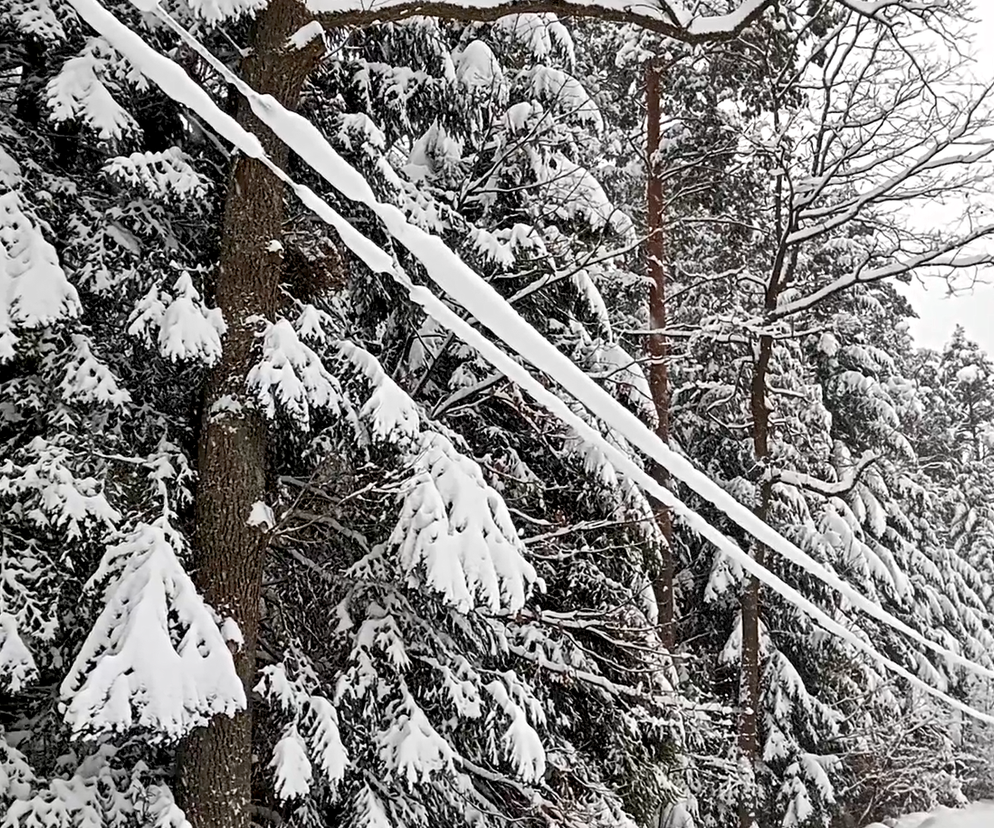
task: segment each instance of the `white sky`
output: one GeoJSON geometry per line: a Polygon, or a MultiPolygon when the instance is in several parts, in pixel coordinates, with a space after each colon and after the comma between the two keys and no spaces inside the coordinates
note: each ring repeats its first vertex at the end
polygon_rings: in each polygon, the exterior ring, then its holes
{"type": "MultiPolygon", "coordinates": [[[[961,324],[970,338],[976,341],[989,353],[994,355],[994,267],[986,267],[978,275],[979,283],[971,290],[950,297],[945,282],[938,279],[928,280],[923,284],[917,282],[904,291],[921,318],[912,321],[912,330],[919,344],[926,347],[940,349],[950,337],[956,325],[961,324]]],[[[994,3],[990,0],[974,0],[975,14],[981,21],[975,34],[974,48],[978,57],[977,75],[983,79],[994,77],[994,3]]],[[[991,187],[994,202],[994,180],[991,187]]]]}

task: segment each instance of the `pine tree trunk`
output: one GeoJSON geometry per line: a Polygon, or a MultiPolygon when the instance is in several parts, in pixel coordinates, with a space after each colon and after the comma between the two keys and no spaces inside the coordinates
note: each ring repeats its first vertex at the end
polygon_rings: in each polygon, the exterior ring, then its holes
{"type": "MultiPolygon", "coordinates": [[[[761,598],[761,583],[756,577],[746,577],[740,606],[742,629],[740,694],[739,758],[747,785],[739,805],[740,828],[754,828],[758,823],[758,786],[756,782],[756,772],[761,752],[759,726],[761,662],[760,644],[761,598]]],[[[756,513],[763,522],[768,522],[774,484],[766,474],[770,454],[771,414],[767,393],[767,383],[774,342],[772,335],[760,336],[751,382],[750,409],[752,418],[754,459],[763,476],[759,484],[756,513]]],[[[789,249],[786,243],[791,222],[789,195],[785,192],[783,176],[777,178],[774,199],[774,217],[775,237],[778,241],[764,295],[764,312],[769,313],[776,309],[781,292],[791,282],[797,263],[797,248],[789,249]]],[[[765,566],[767,548],[757,541],[753,546],[752,557],[759,566],[765,566]]],[[[774,130],[780,131],[780,109],[773,106],[774,130]]]]}
{"type": "MultiPolygon", "coordinates": [[[[669,410],[668,343],[663,331],[667,323],[666,298],[664,187],[657,155],[660,141],[660,82],[663,69],[658,60],[648,60],[645,69],[645,86],[647,106],[647,239],[646,247],[647,273],[650,282],[649,295],[649,325],[651,332],[646,340],[649,359],[649,383],[657,418],[656,434],[664,442],[669,442],[669,410]]],[[[657,519],[664,541],[660,554],[659,566],[653,581],[661,643],[667,651],[671,651],[675,642],[673,581],[674,577],[674,564],[672,552],[672,522],[669,510],[660,505],[657,511],[657,519]]],[[[652,475],[660,485],[667,486],[668,474],[662,466],[653,463],[652,475]]]]}
{"type": "MultiPolygon", "coordinates": [[[[269,250],[269,241],[281,239],[284,216],[284,187],[259,162],[239,156],[231,173],[224,211],[216,300],[227,325],[223,354],[208,381],[199,445],[199,483],[196,500],[196,579],[207,601],[224,617],[231,616],[239,626],[244,642],[234,653],[235,665],[248,693],[253,685],[256,647],[260,618],[260,593],[268,540],[262,528],[247,523],[254,504],[266,498],[267,426],[263,414],[252,404],[245,379],[259,356],[256,347],[257,317],[271,319],[276,306],[282,266],[280,253],[269,250]]],[[[182,806],[194,828],[248,828],[251,820],[252,728],[250,710],[231,718],[220,716],[185,739],[179,750],[177,789],[182,806]]],[[[303,50],[286,49],[288,37],[310,19],[304,7],[293,0],[272,0],[255,25],[250,52],[242,67],[243,78],[258,91],[274,96],[285,108],[296,108],[305,79],[315,65],[320,47],[318,42],[303,50]]],[[[245,100],[241,101],[237,120],[260,138],[267,152],[278,165],[285,166],[289,153],[279,140],[255,118],[245,100]]]]}
{"type": "MultiPolygon", "coordinates": [[[[757,822],[757,807],[755,773],[760,753],[759,719],[761,662],[760,645],[761,583],[754,577],[748,577],[744,586],[740,607],[742,628],[740,697],[739,754],[747,786],[743,793],[739,808],[741,828],[752,828],[757,822]]],[[[753,372],[750,404],[753,421],[754,455],[761,469],[765,468],[765,462],[769,456],[770,412],[766,396],[766,384],[773,343],[772,337],[764,336],[760,338],[758,357],[753,372]]],[[[760,520],[767,521],[772,492],[772,483],[764,477],[759,487],[759,500],[756,512],[760,520]]],[[[765,565],[766,547],[757,541],[753,548],[753,559],[761,566],[765,565]]]]}

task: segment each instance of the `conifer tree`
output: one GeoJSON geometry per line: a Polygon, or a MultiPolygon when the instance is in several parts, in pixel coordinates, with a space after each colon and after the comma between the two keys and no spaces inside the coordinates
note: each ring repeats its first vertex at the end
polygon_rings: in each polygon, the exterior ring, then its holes
{"type": "MultiPolygon", "coordinates": [[[[219,141],[203,111],[86,25],[85,2],[0,1],[0,389],[0,680],[6,693],[0,756],[5,825],[309,826],[644,825],[655,819],[722,827],[759,791],[757,813],[793,825],[825,824],[854,800],[841,785],[879,745],[855,732],[894,732],[914,694],[886,684],[878,664],[824,634],[786,599],[739,607],[746,575],[683,525],[673,539],[681,647],[664,647],[652,586],[667,540],[628,460],[638,439],[602,424],[578,398],[555,392],[581,420],[567,427],[412,302],[400,285],[424,283],[430,263],[392,240],[388,214],[439,237],[608,394],[607,400],[658,426],[641,347],[650,319],[643,276],[643,121],[628,92],[656,51],[683,71],[667,72],[663,163],[671,164],[672,284],[677,294],[673,443],[800,547],[927,636],[982,660],[990,649],[982,522],[937,496],[902,429],[924,429],[893,292],[873,284],[908,238],[882,250],[864,215],[858,188],[827,174],[834,157],[824,145],[770,144],[770,112],[794,119],[816,107],[799,71],[810,42],[846,51],[825,10],[733,3],[727,16],[632,16],[648,30],[611,28],[618,10],[591,5],[585,25],[557,19],[558,5],[529,7],[530,15],[468,2],[453,20],[419,17],[424,8],[386,3],[372,11],[284,0],[102,5],[181,82],[199,86],[258,139],[270,162],[219,141]],[[350,203],[266,126],[281,109],[301,111],[397,214],[350,203]],[[746,795],[727,741],[742,663],[756,703],[742,745],[758,772],[746,795]],[[345,222],[339,235],[305,210],[324,200],[384,251],[402,280],[367,267],[345,222]],[[226,71],[267,97],[258,108],[226,71]],[[947,538],[935,525],[952,510],[956,532],[947,538]],[[744,35],[714,51],[692,44],[744,35]],[[784,231],[764,236],[756,217],[784,231]]],[[[961,678],[885,628],[869,624],[807,570],[767,561],[830,612],[943,689],[961,678]]],[[[950,439],[974,436],[948,473],[959,476],[986,459],[984,372],[960,368],[947,406],[950,439]]],[[[918,262],[942,264],[969,239],[917,239],[918,262]]],[[[893,4],[882,22],[840,17],[847,33],[883,32],[908,9],[893,4]]],[[[987,489],[960,477],[970,509],[987,489]]],[[[876,181],[883,205],[908,193],[876,181]]],[[[720,511],[697,503],[726,532],[736,531],[720,511]]],[[[960,782],[934,775],[927,795],[960,782]]]]}

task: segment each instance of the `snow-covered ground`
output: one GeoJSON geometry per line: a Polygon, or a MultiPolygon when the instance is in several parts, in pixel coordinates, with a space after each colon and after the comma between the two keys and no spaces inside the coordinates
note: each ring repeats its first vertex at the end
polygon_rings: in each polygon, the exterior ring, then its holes
{"type": "Polygon", "coordinates": [[[994,828],[994,801],[975,804],[962,809],[940,808],[930,813],[918,813],[885,823],[875,823],[865,828],[994,828]]]}

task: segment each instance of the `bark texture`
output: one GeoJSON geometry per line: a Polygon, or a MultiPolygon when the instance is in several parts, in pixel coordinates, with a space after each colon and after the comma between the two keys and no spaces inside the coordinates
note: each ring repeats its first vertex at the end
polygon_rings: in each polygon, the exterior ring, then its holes
{"type": "MultiPolygon", "coordinates": [[[[742,626],[739,739],[739,753],[747,783],[739,807],[741,828],[750,828],[757,824],[757,811],[755,773],[760,753],[759,715],[761,662],[760,645],[761,586],[757,578],[750,576],[745,583],[740,605],[742,626]]],[[[772,337],[765,336],[760,339],[757,358],[753,371],[750,403],[753,422],[754,455],[761,471],[769,457],[770,411],[766,394],[766,385],[773,344],[772,337]]],[[[763,521],[767,521],[772,493],[772,482],[764,478],[759,485],[757,515],[763,521]]],[[[767,549],[762,543],[754,542],[752,556],[760,566],[764,566],[767,549]]]]}
{"type": "MultiPolygon", "coordinates": [[[[746,577],[741,603],[742,639],[740,697],[739,754],[748,783],[740,803],[740,828],[750,828],[758,824],[755,773],[761,752],[759,725],[761,658],[760,646],[761,584],[756,577],[746,577]]],[[[764,335],[759,338],[751,381],[750,405],[754,456],[758,470],[762,476],[758,485],[756,514],[764,522],[768,521],[774,481],[767,473],[770,456],[771,426],[771,411],[767,394],[767,385],[774,344],[773,336],[764,335]]],[[[780,242],[776,250],[764,296],[764,310],[768,316],[775,310],[784,287],[791,281],[796,264],[796,249],[789,253],[785,240],[787,236],[786,197],[779,179],[774,208],[776,237],[780,242]]],[[[767,547],[756,541],[753,546],[753,558],[761,566],[765,565],[767,547]]],[[[775,123],[779,124],[778,113],[775,109],[775,123]]]]}
{"type": "MultiPolygon", "coordinates": [[[[649,296],[649,334],[646,345],[649,359],[649,383],[657,418],[656,434],[664,443],[668,443],[670,420],[669,412],[670,396],[668,369],[669,348],[666,336],[662,332],[667,325],[665,256],[666,252],[664,187],[658,154],[660,135],[662,62],[650,59],[645,66],[645,86],[647,105],[647,237],[646,247],[647,273],[650,281],[649,296]]],[[[672,518],[668,509],[658,506],[657,520],[665,542],[660,551],[659,567],[652,582],[658,610],[658,621],[661,643],[666,650],[671,651],[675,642],[673,581],[674,577],[674,563],[672,551],[672,518]]],[[[663,467],[653,463],[652,475],[660,485],[667,486],[668,474],[663,467]]]]}
{"type": "MultiPolygon", "coordinates": [[[[267,422],[247,393],[246,376],[257,360],[258,317],[271,319],[276,308],[282,265],[280,253],[269,250],[269,241],[282,238],[284,218],[284,187],[259,162],[239,156],[231,172],[224,211],[216,300],[227,325],[223,354],[208,381],[198,450],[199,462],[195,536],[198,585],[208,602],[223,616],[231,616],[238,624],[245,642],[234,654],[236,670],[249,692],[253,684],[260,617],[260,592],[268,541],[264,531],[247,523],[254,503],[266,500],[267,422]],[[235,403],[218,406],[221,399],[235,403]]],[[[194,828],[248,828],[251,820],[252,725],[250,709],[232,718],[220,716],[185,739],[179,752],[177,789],[182,806],[194,828]]],[[[320,53],[319,42],[303,50],[287,50],[287,38],[311,18],[296,0],[273,0],[255,24],[250,52],[242,67],[242,77],[258,91],[275,97],[285,108],[296,108],[304,84],[320,53]]],[[[255,118],[245,100],[240,102],[237,120],[260,138],[267,152],[278,165],[285,166],[289,153],[280,141],[255,118]]]]}

